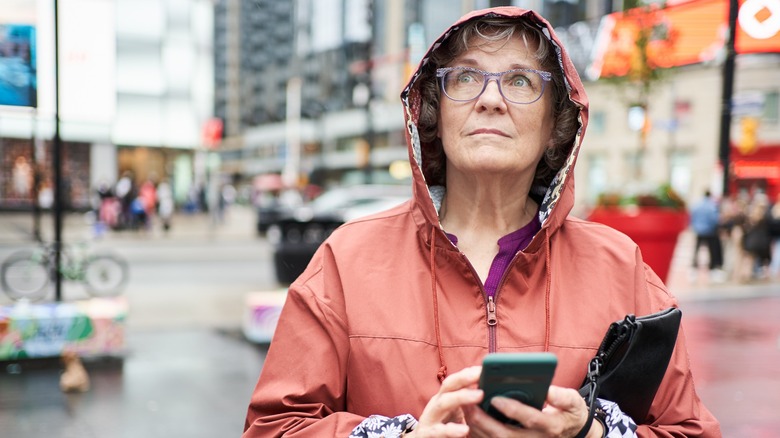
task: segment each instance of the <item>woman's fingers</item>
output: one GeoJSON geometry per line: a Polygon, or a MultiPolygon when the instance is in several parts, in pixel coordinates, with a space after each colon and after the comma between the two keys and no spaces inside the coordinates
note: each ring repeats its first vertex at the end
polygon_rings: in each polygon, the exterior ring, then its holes
{"type": "Polygon", "coordinates": [[[463,413],[463,408],[480,402],[483,397],[483,391],[475,388],[482,367],[470,367],[448,376],[443,382],[439,392],[430,400],[419,419],[419,424],[416,430],[420,432],[420,436],[448,436],[458,437],[468,435],[468,426],[464,424],[463,413]]]}
{"type": "Polygon", "coordinates": [[[583,400],[577,391],[572,389],[551,386],[548,393],[547,406],[541,411],[512,399],[504,397],[493,397],[490,404],[507,417],[517,421],[523,425],[523,429],[498,423],[484,413],[469,409],[464,410],[468,423],[472,429],[470,433],[473,437],[504,436],[527,436],[526,434],[541,433],[548,436],[571,436],[581,429],[587,416],[587,409],[583,400]]]}
{"type": "Polygon", "coordinates": [[[547,400],[548,404],[544,409],[544,413],[555,413],[558,420],[555,424],[555,428],[563,433],[573,434],[580,430],[586,422],[588,414],[588,408],[584,400],[575,389],[552,386],[549,388],[547,400]]]}
{"type": "Polygon", "coordinates": [[[482,400],[483,392],[477,389],[462,389],[450,392],[439,393],[433,397],[426,407],[420,419],[420,423],[430,424],[451,422],[453,421],[458,422],[462,421],[462,407],[478,403],[482,400]]]}
{"type": "Polygon", "coordinates": [[[476,389],[462,389],[456,391],[439,394],[437,401],[438,408],[442,410],[448,411],[468,405],[479,403],[482,399],[484,391],[476,389]]]}

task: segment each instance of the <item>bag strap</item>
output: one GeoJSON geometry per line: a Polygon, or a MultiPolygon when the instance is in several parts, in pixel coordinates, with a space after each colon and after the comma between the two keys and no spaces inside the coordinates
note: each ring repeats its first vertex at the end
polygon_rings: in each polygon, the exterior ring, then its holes
{"type": "Polygon", "coordinates": [[[588,385],[588,393],[586,402],[589,407],[589,412],[585,424],[575,437],[576,438],[585,438],[590,430],[595,414],[596,400],[598,392],[598,388],[599,384],[598,379],[600,377],[602,360],[598,355],[590,361],[587,375],[588,385]]]}

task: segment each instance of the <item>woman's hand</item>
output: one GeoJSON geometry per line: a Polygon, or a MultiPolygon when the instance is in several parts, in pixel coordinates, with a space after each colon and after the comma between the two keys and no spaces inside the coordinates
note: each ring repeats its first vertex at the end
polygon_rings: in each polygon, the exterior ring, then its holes
{"type": "MultiPolygon", "coordinates": [[[[545,406],[541,411],[512,399],[501,397],[493,397],[492,405],[507,417],[517,421],[525,427],[519,428],[501,423],[491,417],[476,405],[463,409],[466,421],[470,428],[470,437],[521,437],[534,436],[557,437],[574,437],[586,423],[588,409],[584,400],[575,389],[550,386],[545,406]]],[[[603,430],[601,424],[594,420],[587,436],[592,437],[601,437],[603,430]]]]}
{"type": "Polygon", "coordinates": [[[478,403],[483,400],[483,391],[476,388],[481,371],[482,366],[473,366],[452,374],[445,378],[438,393],[433,396],[426,406],[419,419],[418,424],[414,431],[404,436],[420,438],[427,437],[469,437],[469,427],[464,420],[464,409],[476,408],[478,403]]]}

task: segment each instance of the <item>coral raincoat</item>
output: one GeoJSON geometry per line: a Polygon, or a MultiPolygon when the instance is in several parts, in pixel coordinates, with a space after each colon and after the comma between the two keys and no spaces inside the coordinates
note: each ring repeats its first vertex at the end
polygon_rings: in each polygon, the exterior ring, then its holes
{"type": "MultiPolygon", "coordinates": [[[[568,216],[574,199],[572,171],[587,122],[587,98],[580,80],[563,48],[560,61],[565,68],[571,99],[581,106],[581,129],[568,162],[549,187],[540,208],[541,229],[525,250],[514,257],[496,291],[494,312],[487,299],[482,284],[466,257],[450,242],[439,224],[437,211],[420,168],[421,151],[416,125],[419,97],[414,76],[402,94],[407,124],[407,139],[414,183],[412,200],[389,211],[347,223],[334,232],[319,249],[303,274],[292,284],[247,414],[245,438],[277,436],[345,437],[366,417],[376,414],[392,417],[408,413],[417,418],[440,386],[439,373],[445,368],[451,372],[479,364],[488,352],[552,351],[560,361],[552,384],[578,389],[608,325],[630,313],[643,316],[677,304],[662,282],[644,262],[636,243],[610,228],[568,216]]],[[[695,393],[684,334],[681,329],[675,352],[647,419],[636,419],[639,436],[720,436],[719,425],[695,393]]],[[[497,8],[474,12],[463,20],[490,13],[511,16],[528,15],[547,28],[557,46],[561,47],[550,25],[533,12],[514,8],[497,8]]]]}

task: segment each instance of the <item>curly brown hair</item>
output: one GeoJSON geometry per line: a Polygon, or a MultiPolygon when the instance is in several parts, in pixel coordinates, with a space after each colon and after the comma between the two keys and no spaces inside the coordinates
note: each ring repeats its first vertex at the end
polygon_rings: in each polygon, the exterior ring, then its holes
{"type": "Polygon", "coordinates": [[[577,105],[568,98],[568,92],[556,48],[538,25],[526,18],[521,19],[501,17],[481,17],[464,24],[445,40],[440,47],[433,51],[428,62],[423,68],[417,81],[421,100],[418,127],[421,142],[423,169],[426,179],[430,185],[445,185],[446,175],[444,148],[438,135],[438,121],[441,92],[436,74],[436,69],[447,65],[458,56],[468,50],[470,44],[475,37],[485,41],[506,41],[516,36],[522,38],[529,47],[537,46],[534,56],[540,63],[540,70],[552,72],[551,86],[552,90],[554,127],[552,135],[552,147],[548,148],[537,166],[533,185],[549,186],[554,176],[563,165],[572,150],[575,136],[579,127],[578,115],[580,110],[577,105]]]}

